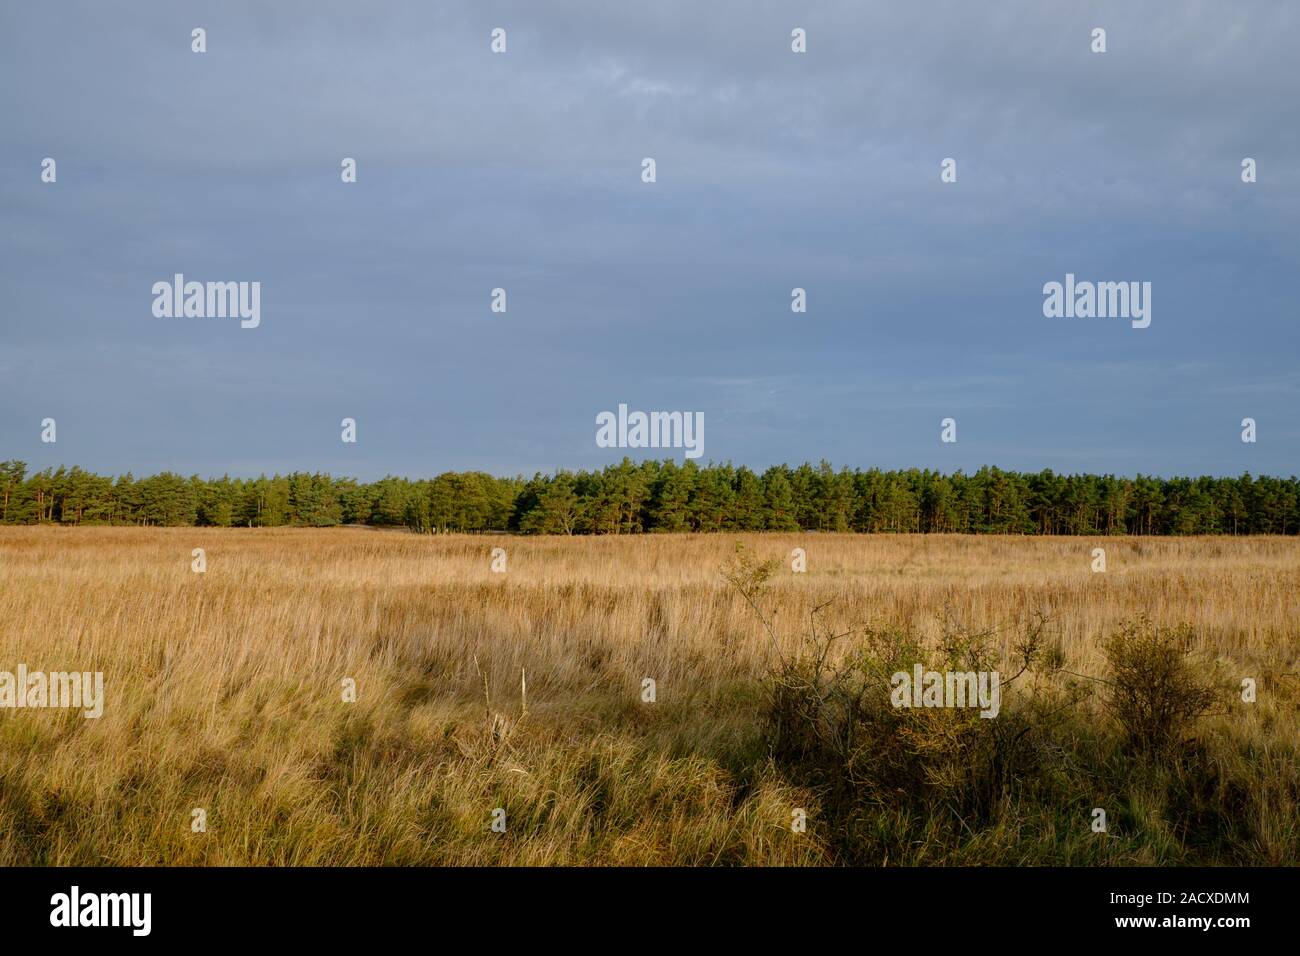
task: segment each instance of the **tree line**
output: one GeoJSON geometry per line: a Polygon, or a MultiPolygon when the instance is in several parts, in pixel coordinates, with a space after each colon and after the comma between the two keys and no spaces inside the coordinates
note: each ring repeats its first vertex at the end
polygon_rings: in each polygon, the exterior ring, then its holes
{"type": "Polygon", "coordinates": [[[1297,534],[1300,530],[1300,488],[1295,477],[1182,478],[1014,472],[986,466],[971,474],[912,469],[901,471],[834,469],[829,463],[773,466],[760,474],[744,466],[649,460],[638,463],[627,459],[599,470],[501,478],[482,472],[449,472],[420,481],[391,476],[369,483],[317,473],[209,479],[166,472],[138,479],[132,475],[104,476],[75,467],[30,472],[23,461],[0,461],[0,524],[24,524],[258,527],[359,525],[405,527],[420,532],[509,532],[565,534],[623,534],[649,532],[818,531],[1039,534],[1297,534]]]}

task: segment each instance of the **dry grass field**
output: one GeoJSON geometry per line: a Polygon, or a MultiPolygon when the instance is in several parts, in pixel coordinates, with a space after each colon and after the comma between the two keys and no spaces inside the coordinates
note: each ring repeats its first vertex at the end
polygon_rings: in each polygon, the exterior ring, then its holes
{"type": "Polygon", "coordinates": [[[1281,538],[1037,538],[825,535],[569,537],[427,536],[359,529],[254,529],[0,528],[0,669],[103,671],[106,702],[99,720],[66,709],[0,710],[0,864],[524,864],[1294,864],[1300,861],[1300,541],[1281,538]],[[965,802],[931,757],[961,735],[906,743],[895,755],[919,781],[914,792],[875,778],[869,761],[836,778],[780,754],[771,739],[772,677],[779,660],[807,654],[810,613],[827,602],[816,619],[849,635],[832,647],[835,661],[851,660],[863,634],[902,634],[928,648],[954,634],[980,633],[1009,673],[1017,639],[1041,611],[1056,670],[1037,667],[1005,693],[1002,720],[1023,720],[1034,749],[985,801],[965,802]],[[1225,691],[1175,754],[1156,757],[1128,749],[1107,709],[1105,638],[1144,615],[1155,628],[1189,625],[1188,664],[1225,691]],[[721,574],[741,540],[752,555],[784,561],[757,602],[772,631],[721,574]],[[1238,685],[1248,675],[1258,681],[1258,701],[1243,704],[1238,685]],[[806,548],[808,572],[792,574],[786,556],[806,548]],[[1107,572],[1091,572],[1092,548],[1105,547],[1107,572]],[[1094,807],[1107,809],[1107,833],[1091,830],[1094,807]],[[206,573],[191,571],[191,550],[206,549],[206,573]],[[505,548],[507,571],[492,572],[490,552],[505,548]],[[794,808],[807,811],[806,833],[791,830],[794,808]],[[192,832],[194,809],[206,810],[206,832],[192,832]],[[643,678],[655,680],[656,701],[642,701],[643,678]],[[494,809],[505,810],[506,832],[491,830],[494,809]],[[357,701],[343,701],[344,679],[355,680],[357,701]],[[1072,701],[1078,686],[1098,693],[1072,701]]]}

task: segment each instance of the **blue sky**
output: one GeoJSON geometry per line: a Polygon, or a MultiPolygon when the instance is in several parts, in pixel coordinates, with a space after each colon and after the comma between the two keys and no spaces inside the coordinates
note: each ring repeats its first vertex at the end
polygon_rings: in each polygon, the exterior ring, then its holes
{"type": "Polygon", "coordinates": [[[816,3],[470,3],[222,3],[3,5],[0,31],[0,457],[141,474],[167,469],[209,475],[321,469],[362,478],[477,468],[507,474],[605,465],[624,452],[596,447],[595,415],[618,407],[705,413],[705,458],[763,466],[825,458],[838,465],[1183,474],[1295,473],[1300,439],[1300,96],[1300,7],[1286,3],[816,3]],[[262,325],[245,331],[236,320],[154,318],[151,285],[179,271],[194,280],[262,282],[262,325]],[[1070,272],[1082,279],[1152,282],[1152,323],[1044,318],[1042,286],[1070,272]],[[341,418],[358,420],[357,444],[339,442],[341,418]],[[958,443],[939,442],[942,418],[958,420],[958,443]],[[808,313],[789,311],[794,286],[808,289],[808,313]],[[492,28],[507,29],[508,53],[489,52],[492,28]],[[808,53],[790,52],[791,28],[807,29],[808,53]],[[340,182],[342,157],[357,158],[358,182],[340,182]],[[489,312],[492,288],[507,289],[508,312],[489,312]],[[206,28],[208,53],[190,52],[192,28],[206,28]],[[1240,161],[1257,159],[1258,183],[1241,183],[1240,161]],[[1239,441],[1245,416],[1258,421],[1258,443],[1239,441]],[[958,182],[939,182],[944,157],[957,159],[958,182]],[[1092,28],[1107,29],[1107,53],[1090,52],[1092,28]],[[57,419],[58,443],[40,442],[43,418],[57,419]],[[39,181],[45,156],[57,159],[58,182],[39,181]],[[658,182],[640,182],[645,156],[656,158],[658,182]]]}

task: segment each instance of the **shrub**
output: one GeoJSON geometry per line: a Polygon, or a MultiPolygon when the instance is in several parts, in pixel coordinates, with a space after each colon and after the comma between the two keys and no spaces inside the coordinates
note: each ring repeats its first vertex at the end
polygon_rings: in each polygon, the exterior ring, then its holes
{"type": "Polygon", "coordinates": [[[1189,665],[1188,657],[1193,635],[1192,627],[1160,628],[1143,619],[1124,623],[1103,645],[1110,672],[1109,709],[1131,747],[1145,754],[1166,755],[1187,743],[1197,721],[1212,711],[1216,703],[1217,691],[1211,683],[1198,677],[1189,665]]]}
{"type": "MultiPolygon", "coordinates": [[[[781,655],[773,626],[759,606],[773,568],[740,551],[723,574],[751,605],[773,637],[778,659],[765,681],[768,697],[763,736],[774,764],[815,786],[825,812],[837,819],[844,837],[840,852],[857,859],[867,850],[860,836],[884,807],[900,819],[928,820],[937,813],[972,822],[989,820],[1021,780],[1036,774],[1051,743],[1047,736],[1061,713],[1084,696],[1081,692],[1046,690],[1018,709],[1004,707],[995,719],[985,719],[976,708],[896,708],[890,700],[891,674],[910,671],[920,662],[926,670],[972,672],[1001,670],[992,631],[973,631],[946,619],[940,639],[928,647],[903,630],[857,626],[839,632],[821,624],[825,604],[812,609],[805,638],[793,656],[781,655]]],[[[1002,691],[1047,659],[1047,618],[1038,615],[1020,630],[1009,662],[1015,673],[1001,678],[1002,691]]]]}

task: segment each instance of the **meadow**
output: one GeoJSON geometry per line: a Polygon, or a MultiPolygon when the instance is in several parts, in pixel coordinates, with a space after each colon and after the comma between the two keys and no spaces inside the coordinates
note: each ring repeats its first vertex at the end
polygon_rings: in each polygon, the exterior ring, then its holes
{"type": "MultiPolygon", "coordinates": [[[[0,527],[0,669],[103,671],[106,701],[98,720],[69,709],[0,710],[0,865],[635,865],[1298,864],[1300,857],[1300,542],[1293,537],[1051,537],[802,533],[572,536],[422,535],[400,530],[0,527]],[[937,660],[954,650],[1024,675],[1007,692],[998,719],[919,724],[875,707],[889,693],[863,662],[882,641],[937,660]],[[1117,717],[1118,664],[1105,648],[1116,635],[1177,635],[1176,655],[1150,658],[1185,670],[1213,699],[1162,748],[1140,748],[1117,717]],[[818,687],[823,664],[852,686],[850,710],[812,712],[785,692],[818,687]],[[743,568],[771,560],[751,591],[738,584],[737,545],[743,568]],[[826,727],[851,729],[855,743],[825,748],[826,727]],[[807,552],[806,573],[790,570],[793,548],[807,552]],[[1092,571],[1094,547],[1106,549],[1106,572],[1092,571]],[[1253,678],[1258,698],[1242,701],[1242,679],[1253,678]],[[192,571],[193,549],[204,548],[206,571],[192,571]],[[505,571],[493,571],[493,548],[504,549],[505,571]],[[1095,808],[1106,810],[1106,831],[1094,829],[1095,808]],[[1039,648],[1025,667],[1026,634],[1039,648]]],[[[815,689],[817,707],[840,707],[815,689]]]]}

